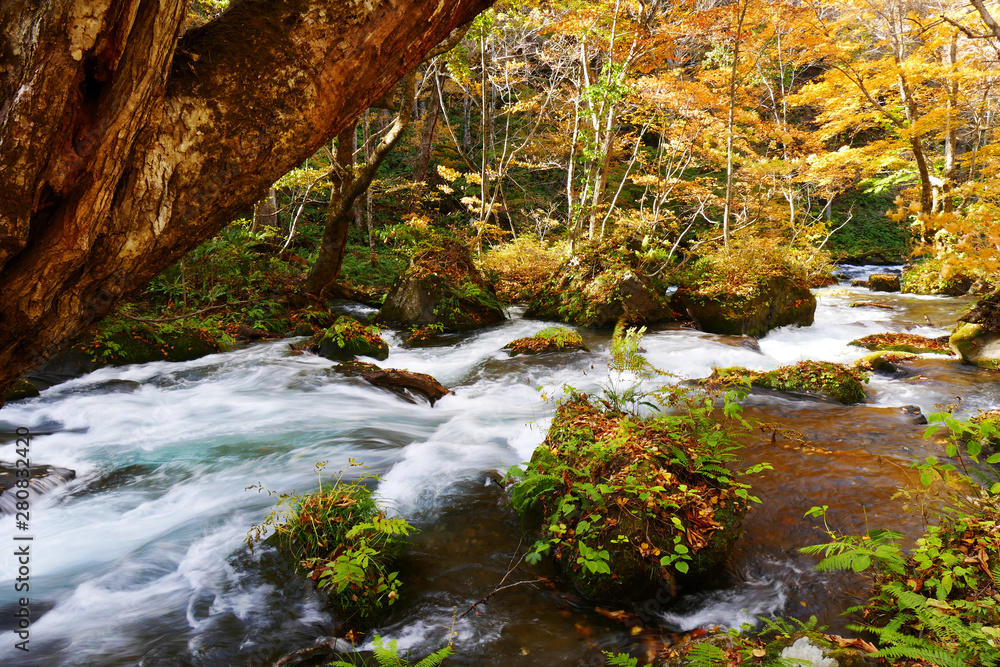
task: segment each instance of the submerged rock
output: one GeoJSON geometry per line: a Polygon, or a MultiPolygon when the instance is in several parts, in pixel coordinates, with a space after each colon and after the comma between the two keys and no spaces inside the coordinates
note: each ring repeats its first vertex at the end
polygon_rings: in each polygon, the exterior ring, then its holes
{"type": "Polygon", "coordinates": [[[511,502],[526,527],[540,529],[542,537],[535,550],[552,555],[563,576],[588,598],[626,601],[640,598],[659,586],[672,591],[678,581],[702,579],[721,567],[739,534],[747,503],[746,487],[732,480],[704,444],[696,426],[677,415],[643,419],[635,415],[598,407],[584,395],[575,395],[559,407],[545,441],[535,451],[519,482],[511,488],[511,502]]]}
{"type": "Polygon", "coordinates": [[[532,337],[521,338],[510,342],[501,349],[508,350],[509,356],[542,354],[543,353],[580,350],[587,351],[582,338],[579,334],[565,327],[549,327],[538,332],[532,337]]]}
{"type": "Polygon", "coordinates": [[[947,341],[906,333],[894,333],[890,332],[870,335],[850,342],[849,345],[876,351],[896,351],[917,354],[930,353],[948,355],[954,354],[949,348],[947,341]]]}
{"type": "Polygon", "coordinates": [[[486,282],[474,264],[469,249],[455,239],[439,238],[432,247],[428,247],[414,256],[408,269],[402,273],[390,289],[375,321],[384,324],[398,326],[440,324],[447,330],[456,331],[470,330],[502,322],[506,317],[493,287],[486,282]]]}
{"type": "Polygon", "coordinates": [[[786,366],[767,372],[751,370],[741,367],[715,368],[708,381],[709,385],[715,383],[746,385],[778,391],[800,393],[835,401],[847,405],[858,403],[865,400],[862,375],[856,371],[838,363],[814,361],[804,361],[790,366],[786,366]]]}
{"type": "Polygon", "coordinates": [[[384,361],[389,355],[388,344],[382,339],[380,330],[374,326],[365,326],[353,318],[345,315],[338,317],[330,327],[314,335],[308,346],[310,351],[329,359],[339,361],[351,360],[358,356],[365,356],[384,361]]]}
{"type": "Polygon", "coordinates": [[[754,284],[734,291],[725,285],[710,283],[679,289],[673,300],[692,317],[704,332],[761,337],[774,328],[789,325],[807,326],[812,324],[817,303],[815,298],[804,281],[791,275],[780,274],[763,277],[754,284]]]}
{"type": "Polygon", "coordinates": [[[13,514],[16,510],[17,499],[15,493],[18,480],[27,480],[28,487],[33,495],[46,493],[74,479],[76,475],[74,470],[43,464],[29,465],[30,476],[24,477],[24,468],[19,468],[15,464],[0,462],[0,515],[13,514]]]}
{"type": "Polygon", "coordinates": [[[587,327],[609,327],[623,317],[628,323],[647,324],[669,321],[676,318],[665,295],[653,285],[649,279],[634,272],[631,268],[606,257],[598,250],[590,249],[573,256],[560,267],[529,304],[524,317],[561,321],[587,327]]]}

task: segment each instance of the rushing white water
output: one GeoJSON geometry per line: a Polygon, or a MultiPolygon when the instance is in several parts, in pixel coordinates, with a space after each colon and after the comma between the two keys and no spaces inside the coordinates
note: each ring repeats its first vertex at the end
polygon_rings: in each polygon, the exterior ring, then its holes
{"type": "MultiPolygon", "coordinates": [[[[331,362],[311,355],[294,355],[285,341],[266,343],[185,363],[157,363],[101,370],[46,390],[40,397],[10,404],[0,412],[0,432],[31,429],[31,461],[74,469],[78,479],[31,501],[31,653],[17,652],[11,614],[21,596],[9,584],[0,589],[0,663],[24,665],[207,665],[262,664],[330,632],[331,622],[306,584],[291,582],[259,552],[251,557],[242,544],[248,529],[273,507],[273,497],[247,486],[255,483],[279,492],[311,490],[316,484],[314,463],[328,461],[328,472],[344,468],[353,457],[383,478],[378,491],[394,511],[416,520],[429,532],[443,513],[460,506],[491,470],[503,470],[528,458],[543,436],[565,385],[596,392],[606,379],[608,332],[583,332],[591,352],[509,359],[499,348],[550,323],[514,319],[500,326],[458,337],[444,346],[407,349],[390,333],[391,353],[384,366],[430,373],[455,392],[432,407],[330,372],[331,362]]],[[[683,378],[707,377],[713,366],[739,365],[768,369],[806,359],[851,362],[865,352],[846,343],[880,331],[906,331],[935,337],[947,333],[960,300],[819,289],[819,306],[813,327],[777,329],[759,342],[760,352],[741,346],[741,340],[672,327],[649,332],[642,343],[650,362],[683,378]],[[898,309],[850,308],[849,302],[864,299],[890,300],[898,309]]],[[[979,371],[942,358],[921,360],[922,380],[874,378],[868,387],[871,402],[855,410],[916,404],[926,413],[960,391],[967,409],[996,404],[996,388],[976,385],[979,371]]],[[[784,607],[789,583],[800,575],[768,573],[723,591],[685,600],[666,621],[682,629],[705,623],[731,625],[784,607]]],[[[408,647],[437,648],[446,634],[454,598],[435,594],[430,584],[409,618],[396,619],[385,629],[408,647]]],[[[454,629],[488,655],[521,619],[479,619],[470,615],[454,629]]],[[[17,569],[9,547],[16,532],[10,516],[0,521],[0,564],[6,582],[17,569]]],[[[766,396],[750,400],[801,405],[800,399],[766,396]]],[[[0,447],[1,461],[15,460],[13,440],[0,447]]]]}

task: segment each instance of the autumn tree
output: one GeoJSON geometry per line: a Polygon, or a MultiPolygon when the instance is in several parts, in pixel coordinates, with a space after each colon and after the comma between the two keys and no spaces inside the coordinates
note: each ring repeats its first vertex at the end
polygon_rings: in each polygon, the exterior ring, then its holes
{"type": "Polygon", "coordinates": [[[491,0],[401,0],[374,4],[341,0],[237,1],[207,25],[182,33],[187,0],[84,0],[68,3],[3,0],[0,11],[0,193],[0,390],[105,315],[124,294],[141,286],[261,198],[274,181],[307,158],[383,94],[448,33],[487,7],[491,0]]]}

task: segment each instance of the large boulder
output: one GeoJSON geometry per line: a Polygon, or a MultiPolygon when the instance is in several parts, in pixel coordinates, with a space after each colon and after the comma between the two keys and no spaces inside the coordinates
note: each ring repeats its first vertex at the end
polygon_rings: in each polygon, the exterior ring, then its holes
{"type": "Polygon", "coordinates": [[[949,347],[961,357],[964,362],[991,369],[1000,369],[1000,291],[991,294],[980,300],[967,314],[962,317],[949,339],[949,347]]]}
{"type": "Polygon", "coordinates": [[[869,276],[867,283],[868,288],[872,291],[893,292],[899,292],[901,287],[899,276],[894,274],[874,273],[869,276]]]}
{"type": "Polygon", "coordinates": [[[408,268],[397,279],[390,289],[376,319],[379,324],[402,326],[440,324],[447,330],[461,331],[479,328],[501,322],[505,319],[504,311],[492,286],[487,283],[474,264],[470,250],[459,241],[445,237],[435,237],[433,244],[429,244],[414,255],[408,268]]]}
{"type": "Polygon", "coordinates": [[[774,328],[789,325],[810,326],[813,322],[817,302],[804,280],[789,274],[773,274],[764,276],[758,280],[735,289],[729,285],[712,282],[704,282],[678,290],[673,300],[677,307],[686,311],[704,332],[761,337],[774,328]]]}
{"type": "Polygon", "coordinates": [[[560,321],[588,327],[610,327],[623,318],[632,324],[650,324],[677,319],[665,295],[648,279],[626,265],[611,258],[597,250],[589,250],[577,254],[564,263],[529,304],[525,317],[560,321]]]}
{"type": "Polygon", "coordinates": [[[717,447],[721,436],[713,419],[700,420],[688,415],[663,415],[645,418],[603,407],[585,396],[574,395],[558,409],[545,441],[535,452],[524,470],[511,474],[520,480],[511,488],[511,501],[526,528],[540,530],[541,536],[529,561],[547,555],[553,557],[563,576],[588,598],[621,601],[640,599],[659,585],[670,591],[681,581],[704,579],[722,565],[740,530],[748,499],[747,487],[724,468],[725,461],[705,442],[714,437],[717,447]],[[700,423],[711,423],[711,436],[698,430],[700,423]]]}
{"type": "Polygon", "coordinates": [[[121,365],[162,361],[188,361],[225,350],[224,335],[219,329],[199,323],[184,321],[165,323],[118,319],[100,323],[96,334],[74,348],[88,354],[93,362],[99,365],[121,365]]]}

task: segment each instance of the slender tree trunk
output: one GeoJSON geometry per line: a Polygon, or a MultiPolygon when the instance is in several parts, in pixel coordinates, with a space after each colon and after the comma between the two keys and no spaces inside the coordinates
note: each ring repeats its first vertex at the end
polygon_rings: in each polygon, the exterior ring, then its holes
{"type": "MultiPolygon", "coordinates": [[[[319,255],[304,283],[303,290],[308,294],[322,297],[325,289],[333,283],[339,275],[346,249],[350,226],[353,219],[353,207],[358,198],[367,191],[378,169],[402,136],[411,121],[412,105],[415,94],[415,76],[412,72],[403,80],[399,112],[392,126],[365,164],[341,177],[339,187],[334,188],[327,214],[319,255]]],[[[350,145],[346,129],[340,140],[335,170],[350,170],[350,157],[341,157],[344,147],[350,145]]],[[[355,125],[351,124],[348,132],[356,132],[355,125]]],[[[345,152],[351,155],[348,147],[345,152]]]]}
{"type": "Polygon", "coordinates": [[[255,203],[251,231],[255,233],[269,229],[278,234],[279,223],[278,208],[275,188],[271,187],[268,191],[267,194],[255,203]]]}
{"type": "Polygon", "coordinates": [[[450,32],[489,5],[489,0],[402,0],[376,4],[338,0],[236,1],[217,19],[179,37],[187,6],[186,0],[73,0],[4,0],[0,10],[0,256],[0,396],[20,376],[107,314],[124,294],[139,287],[215,233],[264,194],[274,181],[302,162],[380,96],[450,32]]]}
{"type": "Polygon", "coordinates": [[[728,250],[730,246],[730,232],[733,202],[733,183],[734,175],[733,158],[734,128],[737,86],[738,82],[737,76],[743,27],[750,0],[743,0],[737,20],[728,98],[728,111],[726,140],[727,144],[726,181],[725,200],[723,216],[723,236],[724,246],[728,250]]]}
{"type": "Polygon", "coordinates": [[[945,130],[945,159],[942,190],[942,210],[947,213],[954,211],[954,199],[952,192],[956,176],[956,159],[958,119],[957,117],[959,85],[956,71],[958,47],[959,32],[955,31],[945,53],[944,61],[949,70],[950,81],[948,83],[947,114],[945,130]]]}

